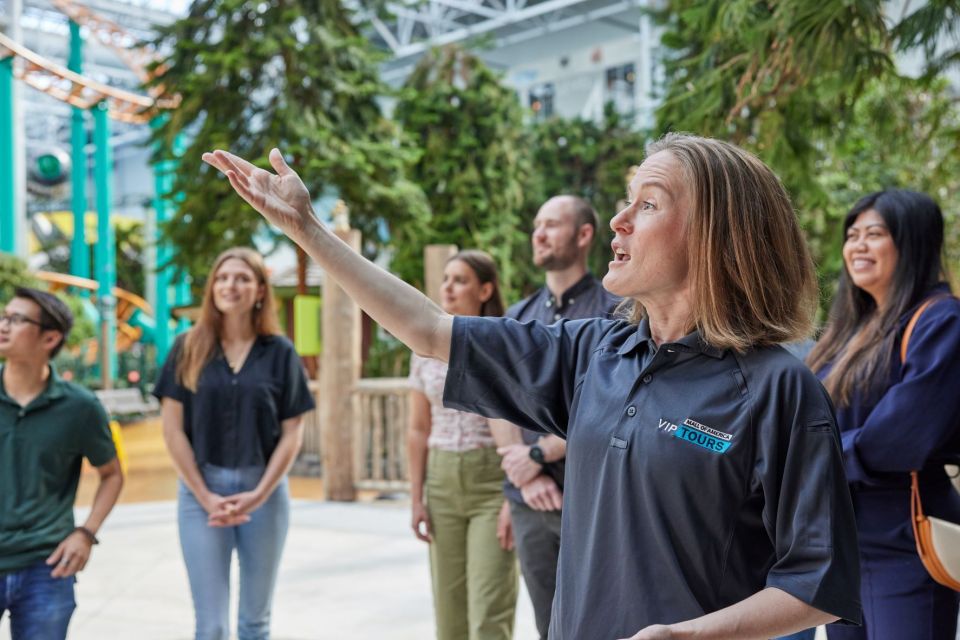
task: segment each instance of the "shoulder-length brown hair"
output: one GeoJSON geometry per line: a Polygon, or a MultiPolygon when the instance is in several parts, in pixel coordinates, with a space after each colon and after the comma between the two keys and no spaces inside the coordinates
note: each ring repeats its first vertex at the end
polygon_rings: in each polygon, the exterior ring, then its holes
{"type": "Polygon", "coordinates": [[[232,259],[241,260],[252,270],[259,285],[264,287],[260,306],[253,309],[250,315],[251,325],[257,335],[277,335],[282,334],[277,316],[276,306],[263,257],[257,252],[247,247],[235,247],[222,252],[214,262],[205,286],[201,307],[199,320],[186,334],[182,348],[179,352],[176,371],[178,382],[191,391],[196,392],[199,378],[203,369],[213,358],[218,348],[222,330],[223,315],[216,307],[213,301],[213,287],[217,273],[225,261],[232,259]]]}
{"type": "Polygon", "coordinates": [[[447,260],[448,264],[454,261],[460,261],[467,265],[476,275],[481,284],[492,283],[492,293],[489,299],[482,303],[479,316],[503,316],[505,308],[500,288],[497,265],[493,258],[486,252],[479,250],[462,250],[447,260]]]}
{"type": "MultiPolygon", "coordinates": [[[[693,323],[705,342],[715,347],[742,350],[804,339],[811,334],[818,297],[818,290],[814,267],[788,195],[777,176],[758,158],[730,143],[691,135],[670,133],[647,147],[647,157],[659,152],[669,152],[680,165],[685,180],[688,211],[686,230],[688,256],[693,296],[693,323]]],[[[636,302],[628,313],[632,321],[638,322],[645,312],[636,302]]]]}
{"type": "Polygon", "coordinates": [[[863,196],[848,213],[843,223],[843,239],[860,214],[872,209],[881,216],[893,240],[898,256],[889,293],[884,307],[878,308],[874,298],[864,290],[853,284],[845,264],[840,276],[838,287],[824,334],[806,359],[810,368],[817,372],[832,363],[832,368],[824,380],[824,386],[837,406],[848,407],[856,391],[867,394],[887,383],[887,375],[898,337],[901,319],[943,281],[949,280],[943,257],[944,241],[944,223],[940,206],[926,194],[905,190],[887,190],[863,196]]]}

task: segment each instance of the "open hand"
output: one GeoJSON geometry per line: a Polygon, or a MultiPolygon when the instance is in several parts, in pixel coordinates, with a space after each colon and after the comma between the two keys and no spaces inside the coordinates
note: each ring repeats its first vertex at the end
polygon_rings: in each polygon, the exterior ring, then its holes
{"type": "Polygon", "coordinates": [[[279,150],[275,148],[269,153],[269,160],[276,174],[259,168],[236,155],[220,150],[203,154],[202,159],[225,175],[237,193],[272,224],[278,227],[294,240],[302,236],[309,224],[316,221],[313,211],[309,193],[299,176],[285,162],[279,150]]]}

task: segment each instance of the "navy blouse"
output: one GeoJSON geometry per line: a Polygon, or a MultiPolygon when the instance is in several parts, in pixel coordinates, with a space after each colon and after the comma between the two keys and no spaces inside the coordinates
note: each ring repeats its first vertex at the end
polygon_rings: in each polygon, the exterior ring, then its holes
{"type": "Polygon", "coordinates": [[[182,336],[174,345],[159,375],[153,394],[159,399],[167,397],[183,403],[183,429],[193,448],[198,466],[207,463],[225,468],[265,467],[280,438],[282,421],[302,414],[314,408],[315,404],[307,383],[307,376],[299,356],[288,339],[281,336],[258,336],[239,372],[234,373],[220,349],[201,373],[196,394],[176,382],[176,365],[183,343],[182,336]]]}
{"type": "MultiPolygon", "coordinates": [[[[862,549],[871,553],[900,552],[916,553],[910,518],[910,471],[918,470],[924,508],[927,513],[960,523],[960,499],[944,471],[943,464],[960,458],[960,302],[955,298],[946,298],[935,302],[924,311],[914,328],[905,363],[900,363],[900,337],[896,341],[886,382],[871,394],[855,393],[850,405],[837,409],[837,422],[840,429],[845,470],[853,495],[862,549]]],[[[902,316],[898,329],[899,337],[915,312],[915,307],[902,316]]],[[[823,380],[831,369],[827,367],[816,373],[823,380]]],[[[931,295],[947,293],[948,289],[944,286],[936,289],[931,295]]]]}

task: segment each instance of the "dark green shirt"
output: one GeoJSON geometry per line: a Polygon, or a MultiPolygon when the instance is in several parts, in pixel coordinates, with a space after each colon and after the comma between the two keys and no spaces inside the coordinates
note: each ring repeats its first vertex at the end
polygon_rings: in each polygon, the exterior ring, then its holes
{"type": "Polygon", "coordinates": [[[107,415],[93,393],[77,385],[61,380],[52,367],[47,388],[24,408],[6,394],[0,369],[0,573],[21,569],[47,557],[74,528],[73,506],[81,470],[82,457],[86,457],[94,466],[101,466],[116,457],[107,415]]]}

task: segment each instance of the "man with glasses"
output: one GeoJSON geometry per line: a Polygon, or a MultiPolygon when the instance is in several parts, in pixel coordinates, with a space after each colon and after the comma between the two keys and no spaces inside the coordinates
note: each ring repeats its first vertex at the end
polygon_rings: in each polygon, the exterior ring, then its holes
{"type": "Polygon", "coordinates": [[[5,359],[0,373],[0,616],[9,611],[12,640],[64,640],[74,607],[74,575],[86,566],[99,529],[116,501],[124,481],[110,433],[107,414],[92,393],[60,378],[49,361],[59,352],[73,324],[73,316],[65,304],[53,294],[20,287],[0,314],[0,358],[5,359]],[[90,512],[82,526],[74,526],[73,506],[84,456],[99,473],[99,483],[90,512]]]}

